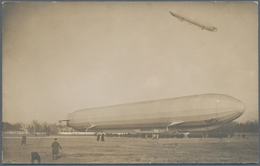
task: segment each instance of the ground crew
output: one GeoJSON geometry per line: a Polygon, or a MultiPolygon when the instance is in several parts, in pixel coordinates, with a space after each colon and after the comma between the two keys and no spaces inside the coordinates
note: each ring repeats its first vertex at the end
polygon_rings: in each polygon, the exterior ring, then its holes
{"type": "Polygon", "coordinates": [[[54,141],[51,146],[52,147],[52,151],[53,155],[52,158],[55,159],[57,158],[57,154],[59,153],[59,147],[62,151],[62,149],[60,145],[57,141],[57,138],[55,138],[54,141]]]}
{"type": "Polygon", "coordinates": [[[21,147],[24,143],[26,147],[26,136],[24,135],[22,136],[21,147]]]}
{"type": "Polygon", "coordinates": [[[37,160],[38,162],[38,164],[40,164],[40,160],[41,162],[39,154],[36,152],[31,152],[31,163],[34,164],[34,160],[37,160]]]}
{"type": "Polygon", "coordinates": [[[102,133],[101,137],[101,141],[104,141],[104,136],[106,136],[102,133]]]}

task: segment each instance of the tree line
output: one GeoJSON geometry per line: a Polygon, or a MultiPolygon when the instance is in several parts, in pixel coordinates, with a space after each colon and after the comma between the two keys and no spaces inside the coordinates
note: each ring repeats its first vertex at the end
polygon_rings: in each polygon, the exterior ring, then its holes
{"type": "Polygon", "coordinates": [[[6,122],[2,122],[2,131],[15,130],[27,129],[29,133],[30,133],[45,132],[47,135],[52,134],[58,134],[60,127],[58,126],[54,123],[50,123],[44,122],[42,123],[36,120],[33,120],[30,124],[18,123],[11,124],[11,123],[6,122]]]}
{"type": "Polygon", "coordinates": [[[219,128],[218,128],[214,130],[212,130],[212,132],[216,132],[229,133],[243,132],[245,133],[249,132],[258,133],[259,131],[259,125],[258,121],[248,121],[245,123],[231,122],[224,125],[219,128]]]}

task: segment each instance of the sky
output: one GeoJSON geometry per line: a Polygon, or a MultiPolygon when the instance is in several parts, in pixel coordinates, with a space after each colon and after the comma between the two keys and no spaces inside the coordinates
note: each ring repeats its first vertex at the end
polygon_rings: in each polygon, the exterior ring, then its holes
{"type": "Polygon", "coordinates": [[[240,100],[246,105],[246,112],[235,121],[242,122],[258,120],[258,4],[254,2],[233,2],[228,2],[9,2],[4,4],[2,10],[2,72],[2,90],[3,96],[2,121],[13,123],[29,123],[33,120],[52,123],[67,118],[67,114],[80,109],[167,98],[210,93],[227,94],[240,100]],[[218,32],[211,32],[177,19],[170,14],[170,10],[177,10],[198,19],[205,21],[217,28],[218,32]]]}

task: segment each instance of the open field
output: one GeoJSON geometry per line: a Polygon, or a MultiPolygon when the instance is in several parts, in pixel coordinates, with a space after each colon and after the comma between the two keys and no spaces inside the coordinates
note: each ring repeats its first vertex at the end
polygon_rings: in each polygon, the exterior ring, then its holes
{"type": "Polygon", "coordinates": [[[259,149],[258,135],[249,135],[249,138],[225,138],[221,139],[217,138],[185,138],[181,139],[175,138],[171,139],[169,138],[156,140],[154,139],[130,138],[114,137],[106,137],[104,142],[97,142],[95,136],[57,136],[59,142],[63,149],[57,160],[52,160],[51,146],[54,136],[46,137],[27,137],[27,146],[20,146],[21,141],[21,137],[2,137],[3,163],[8,164],[29,164],[31,159],[31,151],[37,152],[40,154],[42,163],[49,164],[54,163],[58,164],[73,163],[258,163],[259,149]]]}

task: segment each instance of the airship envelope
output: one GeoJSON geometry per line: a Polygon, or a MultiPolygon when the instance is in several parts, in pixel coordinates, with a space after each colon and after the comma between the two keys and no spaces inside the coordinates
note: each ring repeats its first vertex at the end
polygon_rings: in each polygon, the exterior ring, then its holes
{"type": "Polygon", "coordinates": [[[214,27],[208,23],[205,22],[193,17],[179,11],[173,10],[169,12],[171,13],[170,14],[175,17],[181,21],[187,21],[187,22],[200,27],[202,30],[205,29],[209,31],[213,31],[211,32],[217,31],[217,28],[214,27]]]}

